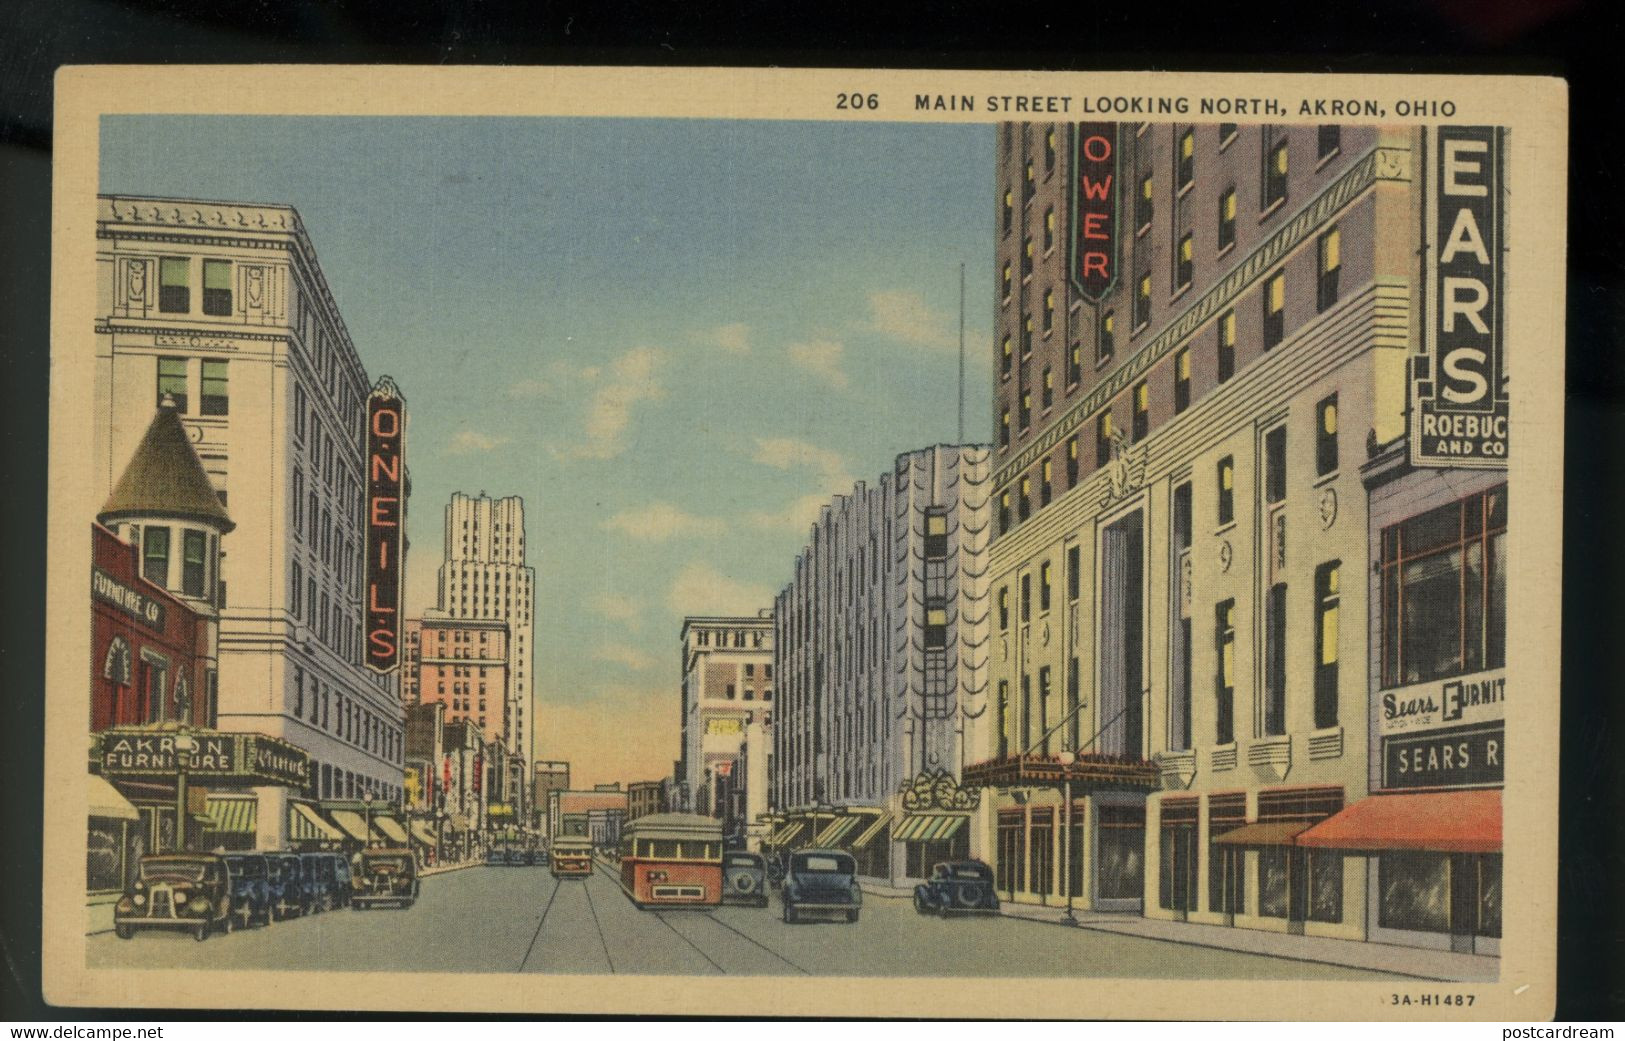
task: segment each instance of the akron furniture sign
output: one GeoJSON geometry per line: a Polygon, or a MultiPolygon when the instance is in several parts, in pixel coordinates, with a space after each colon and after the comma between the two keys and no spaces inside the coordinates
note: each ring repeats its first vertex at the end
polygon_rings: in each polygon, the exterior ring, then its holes
{"type": "MultiPolygon", "coordinates": [[[[218,786],[247,787],[273,785],[302,788],[310,781],[309,755],[302,748],[266,735],[193,730],[187,732],[194,742],[187,761],[187,774],[218,786]]],[[[106,777],[170,779],[176,776],[179,766],[175,746],[178,731],[117,728],[102,732],[98,751],[100,771],[106,777]]]]}
{"type": "Polygon", "coordinates": [[[367,554],[365,568],[366,619],[366,665],[380,674],[395,671],[400,661],[402,588],[405,511],[404,452],[404,401],[392,379],[381,377],[368,398],[367,459],[368,479],[366,505],[367,554]]]}
{"type": "Polygon", "coordinates": [[[1426,232],[1432,243],[1424,314],[1425,352],[1411,360],[1410,461],[1418,466],[1506,467],[1508,458],[1508,403],[1502,298],[1503,260],[1504,137],[1497,127],[1440,126],[1427,179],[1426,232]]]}

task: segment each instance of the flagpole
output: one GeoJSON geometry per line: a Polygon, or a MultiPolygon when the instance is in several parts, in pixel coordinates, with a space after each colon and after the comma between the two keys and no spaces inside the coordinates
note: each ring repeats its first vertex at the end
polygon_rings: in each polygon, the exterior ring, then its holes
{"type": "Polygon", "coordinates": [[[958,445],[965,444],[965,265],[962,260],[959,267],[959,341],[958,374],[958,445]]]}

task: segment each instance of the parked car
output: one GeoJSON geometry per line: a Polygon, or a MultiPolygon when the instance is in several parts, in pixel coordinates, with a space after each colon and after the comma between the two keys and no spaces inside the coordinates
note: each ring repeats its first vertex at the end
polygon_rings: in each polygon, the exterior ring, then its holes
{"type": "Polygon", "coordinates": [[[999,909],[999,901],[994,888],[994,876],[991,868],[983,862],[971,860],[936,864],[927,880],[915,887],[913,900],[916,911],[921,914],[980,913],[996,913],[999,909]]]}
{"type": "Polygon", "coordinates": [[[222,856],[228,870],[234,922],[239,927],[246,928],[256,922],[270,923],[269,868],[265,856],[255,853],[229,853],[222,856]]]}
{"type": "Polygon", "coordinates": [[[547,866],[549,862],[549,853],[547,849],[543,848],[538,848],[532,851],[533,855],[532,864],[540,866],[547,866]]]}
{"type": "Polygon", "coordinates": [[[404,908],[410,907],[418,897],[420,884],[416,871],[416,862],[410,850],[401,848],[370,848],[359,854],[357,865],[351,879],[351,902],[354,907],[361,909],[385,903],[404,908]]]}
{"type": "Polygon", "coordinates": [[[337,906],[349,907],[351,896],[352,870],[349,861],[341,854],[332,852],[334,879],[333,890],[337,906]]]}
{"type": "Polygon", "coordinates": [[[746,903],[766,907],[768,903],[768,888],[766,864],[763,857],[757,853],[740,851],[725,853],[723,859],[723,874],[722,897],[724,902],[746,903]]]}
{"type": "Polygon", "coordinates": [[[809,913],[841,916],[848,922],[858,922],[862,898],[856,878],[856,865],[851,855],[840,850],[810,849],[793,852],[788,861],[785,880],[780,890],[784,923],[794,924],[809,913]]]}
{"type": "Polygon", "coordinates": [[[308,852],[299,854],[302,865],[303,912],[308,914],[339,908],[347,899],[349,894],[340,892],[340,885],[347,885],[348,874],[344,875],[341,882],[340,868],[347,870],[342,855],[328,852],[308,852]]]}
{"type": "Polygon", "coordinates": [[[114,907],[114,930],[119,939],[129,939],[140,928],[171,928],[189,931],[197,941],[204,941],[217,925],[228,933],[233,927],[229,872],[225,863],[218,855],[195,853],[143,855],[138,862],[136,876],[114,907]]]}
{"type": "Polygon", "coordinates": [[[301,856],[293,853],[266,853],[265,858],[268,870],[268,913],[272,921],[284,920],[306,912],[309,903],[307,898],[301,856]]]}

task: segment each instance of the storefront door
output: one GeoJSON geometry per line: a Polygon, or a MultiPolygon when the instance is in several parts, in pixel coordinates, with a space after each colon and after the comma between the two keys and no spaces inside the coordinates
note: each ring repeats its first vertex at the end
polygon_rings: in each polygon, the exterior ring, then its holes
{"type": "Polygon", "coordinates": [[[1159,894],[1163,908],[1174,911],[1182,921],[1196,906],[1196,880],[1197,876],[1196,853],[1197,829],[1193,826],[1165,827],[1162,832],[1161,875],[1159,882],[1159,894]]]}

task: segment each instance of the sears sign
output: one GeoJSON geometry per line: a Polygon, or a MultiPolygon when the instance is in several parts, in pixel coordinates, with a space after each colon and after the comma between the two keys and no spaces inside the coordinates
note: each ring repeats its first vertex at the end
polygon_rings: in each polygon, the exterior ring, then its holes
{"type": "Polygon", "coordinates": [[[1495,127],[1437,127],[1428,177],[1427,228],[1431,240],[1426,303],[1425,352],[1411,360],[1410,457],[1414,465],[1505,468],[1508,457],[1508,406],[1502,302],[1504,154],[1503,132],[1495,127]]]}

